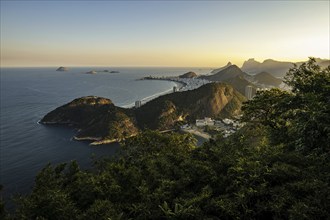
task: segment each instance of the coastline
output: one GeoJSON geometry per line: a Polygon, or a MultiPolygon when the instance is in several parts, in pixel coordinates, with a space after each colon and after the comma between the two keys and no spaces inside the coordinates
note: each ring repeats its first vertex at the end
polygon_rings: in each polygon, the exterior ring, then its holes
{"type": "MultiPolygon", "coordinates": [[[[169,94],[173,92],[173,87],[165,91],[150,95],[150,96],[145,97],[139,101],[143,102],[142,103],[142,105],[145,104],[150,101],[163,95],[169,94]]],[[[185,87],[185,84],[176,81],[165,79],[164,80],[174,83],[178,89],[179,90],[180,90],[185,87]]],[[[134,102],[129,104],[121,106],[119,107],[126,108],[132,108],[136,105],[135,104],[134,102]]],[[[160,79],[154,79],[157,80],[162,80],[160,79]]]]}

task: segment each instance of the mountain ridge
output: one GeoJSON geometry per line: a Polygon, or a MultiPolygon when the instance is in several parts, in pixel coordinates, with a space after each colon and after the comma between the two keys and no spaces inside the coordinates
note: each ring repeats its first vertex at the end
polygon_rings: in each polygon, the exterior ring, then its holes
{"type": "Polygon", "coordinates": [[[226,79],[231,78],[238,76],[243,76],[246,74],[236,65],[234,64],[222,69],[214,74],[210,75],[199,76],[201,77],[199,78],[205,79],[211,81],[220,81],[220,82],[226,79]]]}
{"type": "MultiPolygon", "coordinates": [[[[245,60],[241,68],[246,73],[254,75],[261,72],[267,72],[271,74],[273,76],[277,78],[283,78],[288,71],[288,70],[294,66],[294,64],[299,65],[307,61],[297,62],[283,61],[279,61],[272,59],[267,59],[262,62],[257,61],[253,58],[251,58],[246,61],[245,60]]],[[[315,58],[316,62],[323,68],[327,67],[330,63],[330,60],[327,59],[315,58]]]]}

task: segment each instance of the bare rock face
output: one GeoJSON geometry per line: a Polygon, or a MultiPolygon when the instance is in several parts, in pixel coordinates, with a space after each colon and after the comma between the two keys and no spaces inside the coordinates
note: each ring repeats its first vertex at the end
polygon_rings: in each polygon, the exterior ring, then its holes
{"type": "Polygon", "coordinates": [[[56,71],[66,71],[70,70],[66,67],[61,66],[61,68],[60,66],[57,70],[56,68],[56,71]]]}

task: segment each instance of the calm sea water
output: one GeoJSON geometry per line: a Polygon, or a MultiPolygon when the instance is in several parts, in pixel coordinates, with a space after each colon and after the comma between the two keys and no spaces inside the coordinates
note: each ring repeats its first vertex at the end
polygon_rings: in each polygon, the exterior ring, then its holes
{"type": "Polygon", "coordinates": [[[144,98],[170,90],[175,85],[173,82],[144,80],[136,80],[146,76],[176,76],[189,71],[194,71],[199,74],[209,73],[210,69],[204,68],[200,69],[188,68],[114,68],[121,73],[98,73],[94,75],[84,73],[96,68],[71,68],[66,72],[58,72],[53,68],[2,68],[0,76],[1,87],[0,150],[0,182],[4,187],[3,197],[7,200],[11,195],[29,192],[33,185],[35,174],[48,163],[56,164],[73,160],[77,160],[82,168],[86,169],[91,166],[91,157],[109,156],[114,155],[119,146],[118,144],[104,145],[95,147],[89,146],[87,142],[72,141],[71,138],[74,134],[74,130],[67,128],[41,125],[37,123],[45,114],[57,107],[79,97],[90,95],[102,96],[111,99],[117,106],[126,106],[144,98]]]}

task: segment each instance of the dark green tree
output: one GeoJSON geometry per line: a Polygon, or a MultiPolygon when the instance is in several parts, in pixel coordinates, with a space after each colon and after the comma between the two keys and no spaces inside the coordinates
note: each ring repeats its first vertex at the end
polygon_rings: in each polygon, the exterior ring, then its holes
{"type": "Polygon", "coordinates": [[[246,103],[243,107],[244,114],[243,121],[250,123],[259,124],[269,131],[270,138],[273,144],[278,144],[282,143],[291,149],[301,150],[306,153],[324,153],[328,154],[330,149],[330,67],[322,69],[317,65],[314,58],[310,58],[308,62],[303,64],[299,67],[295,66],[289,71],[286,77],[286,83],[291,87],[292,91],[288,92],[277,89],[272,89],[269,91],[260,91],[254,99],[246,103]]]}

